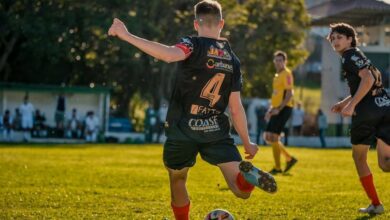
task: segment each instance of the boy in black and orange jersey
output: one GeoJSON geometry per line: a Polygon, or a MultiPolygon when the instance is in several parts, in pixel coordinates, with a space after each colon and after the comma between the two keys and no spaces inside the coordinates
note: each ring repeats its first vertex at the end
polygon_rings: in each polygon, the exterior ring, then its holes
{"type": "Polygon", "coordinates": [[[241,156],[230,135],[230,124],[225,111],[228,106],[235,128],[243,142],[247,159],[252,159],[258,151],[257,145],[251,142],[248,135],[246,115],[241,102],[240,93],[242,85],[242,79],[239,60],[232,50],[228,41],[220,37],[220,33],[224,25],[221,6],[217,1],[205,0],[195,5],[195,13],[194,28],[198,31],[198,36],[190,36],[182,38],[179,43],[173,46],[167,46],[156,42],[152,42],[135,36],[129,33],[124,24],[116,18],[109,31],[109,35],[118,37],[137,47],[148,54],[158,59],[168,62],[179,62],[179,69],[177,73],[168,111],[165,125],[167,140],[164,146],[163,159],[169,175],[171,191],[171,205],[176,219],[188,219],[190,202],[186,187],[187,174],[190,167],[194,166],[198,152],[204,160],[211,164],[219,167],[230,189],[236,196],[244,199],[249,198],[254,185],[259,187],[268,192],[276,192],[276,182],[271,175],[252,166],[250,162],[242,161],[241,156]]]}
{"type": "Polygon", "coordinates": [[[361,208],[359,211],[363,213],[376,214],[380,214],[384,212],[384,208],[379,199],[373,182],[373,178],[367,162],[367,154],[370,146],[376,142],[378,157],[378,162],[383,171],[390,172],[390,98],[383,87],[380,73],[357,47],[357,35],[353,27],[344,23],[330,24],[330,32],[328,38],[334,50],[342,56],[342,68],[344,72],[344,78],[347,80],[351,95],[334,105],[331,110],[335,113],[339,113],[345,117],[352,117],[351,132],[352,154],[359,177],[363,187],[372,203],[366,208],[361,208]]]}

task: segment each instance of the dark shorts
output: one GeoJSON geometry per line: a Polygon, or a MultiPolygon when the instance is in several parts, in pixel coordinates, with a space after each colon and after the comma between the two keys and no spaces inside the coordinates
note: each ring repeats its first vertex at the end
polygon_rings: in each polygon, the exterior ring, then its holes
{"type": "Polygon", "coordinates": [[[273,115],[267,125],[266,131],[272,133],[281,135],[280,134],[284,128],[286,123],[290,117],[292,112],[292,108],[286,106],[280,111],[278,115],[273,115]]]}
{"type": "Polygon", "coordinates": [[[213,165],[234,161],[241,161],[242,159],[240,154],[232,138],[228,138],[221,140],[217,141],[208,143],[201,143],[182,141],[176,141],[168,139],[164,145],[163,155],[163,159],[165,166],[171,169],[179,170],[185,167],[191,167],[195,164],[198,153],[200,153],[202,159],[213,165]]]}
{"type": "Polygon", "coordinates": [[[375,97],[366,97],[356,106],[355,111],[356,115],[352,116],[352,121],[350,133],[351,133],[351,143],[354,145],[362,144],[363,145],[371,145],[375,143],[376,138],[382,139],[385,143],[390,145],[390,98],[387,94],[383,94],[383,95],[375,97]]]}

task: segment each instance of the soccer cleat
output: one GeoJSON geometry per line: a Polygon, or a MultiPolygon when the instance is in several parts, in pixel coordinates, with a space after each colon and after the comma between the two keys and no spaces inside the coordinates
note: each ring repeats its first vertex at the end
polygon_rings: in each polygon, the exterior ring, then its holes
{"type": "Polygon", "coordinates": [[[268,172],[272,175],[276,175],[283,172],[281,171],[283,170],[274,168],[268,172]]]}
{"type": "Polygon", "coordinates": [[[296,158],[292,157],[291,160],[286,163],[286,167],[284,171],[284,172],[288,172],[298,161],[296,158]]]}
{"type": "Polygon", "coordinates": [[[360,208],[359,211],[360,213],[375,214],[382,214],[384,212],[384,208],[382,204],[380,204],[376,206],[372,204],[371,204],[366,208],[360,208]]]}
{"type": "Polygon", "coordinates": [[[252,165],[251,162],[245,161],[241,161],[239,165],[239,168],[245,180],[251,184],[260,188],[265,191],[269,193],[275,193],[277,190],[277,185],[275,180],[272,175],[257,168],[252,165]]]}

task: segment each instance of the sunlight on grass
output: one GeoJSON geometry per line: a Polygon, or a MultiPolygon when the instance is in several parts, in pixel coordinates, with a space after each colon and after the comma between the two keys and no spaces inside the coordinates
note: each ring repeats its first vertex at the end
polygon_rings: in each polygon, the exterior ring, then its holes
{"type": "MultiPolygon", "coordinates": [[[[162,149],[160,145],[144,146],[108,145],[60,146],[25,147],[21,146],[12,147],[0,146],[0,219],[41,219],[45,218],[62,219],[173,219],[170,208],[170,197],[167,173],[162,164],[162,149]]],[[[238,219],[353,219],[366,217],[356,212],[358,208],[368,205],[369,201],[366,197],[355,172],[350,149],[331,150],[295,148],[290,148],[291,153],[300,160],[289,174],[276,176],[279,190],[275,195],[270,195],[260,190],[255,190],[249,200],[235,198],[228,188],[218,168],[207,164],[199,158],[194,168],[190,171],[188,179],[188,189],[191,199],[191,219],[202,219],[211,209],[222,208],[228,210],[238,219]]],[[[369,160],[379,195],[385,205],[390,203],[390,193],[388,189],[390,176],[381,172],[377,165],[375,151],[370,151],[369,160]]],[[[272,153],[270,147],[262,147],[253,163],[268,171],[273,165],[272,153]]],[[[390,219],[388,212],[374,219],[390,219]]]]}

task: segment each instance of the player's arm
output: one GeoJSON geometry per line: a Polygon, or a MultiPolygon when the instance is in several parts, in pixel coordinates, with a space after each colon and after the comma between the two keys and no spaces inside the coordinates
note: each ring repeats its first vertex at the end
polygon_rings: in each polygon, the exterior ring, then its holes
{"type": "Polygon", "coordinates": [[[364,68],[359,71],[359,76],[361,79],[358,89],[355,94],[351,97],[350,102],[345,106],[341,112],[343,116],[351,116],[354,114],[354,110],[356,106],[364,97],[370,90],[375,82],[375,78],[373,76],[367,68],[364,68]]]}
{"type": "Polygon", "coordinates": [[[129,33],[124,23],[118,19],[115,18],[108,32],[109,36],[115,36],[133,45],[141,50],[146,53],[157,59],[162,60],[168,63],[173,62],[180,61],[186,59],[186,54],[180,49],[174,46],[169,46],[141,38],[129,33]]]}
{"type": "Polygon", "coordinates": [[[293,96],[293,90],[291,89],[286,89],[285,92],[285,96],[281,104],[277,107],[280,112],[287,104],[292,98],[293,96]]]}
{"type": "Polygon", "coordinates": [[[335,113],[340,113],[343,108],[349,103],[352,97],[350,96],[352,95],[348,96],[342,100],[338,102],[334,105],[331,107],[331,111],[335,113]]]}
{"type": "Polygon", "coordinates": [[[245,158],[247,159],[251,159],[254,157],[258,150],[257,145],[251,143],[247,126],[247,120],[244,108],[241,101],[240,92],[238,91],[236,92],[231,92],[229,99],[229,108],[234,127],[237,132],[239,135],[243,143],[245,149],[245,153],[249,155],[245,158]]]}

